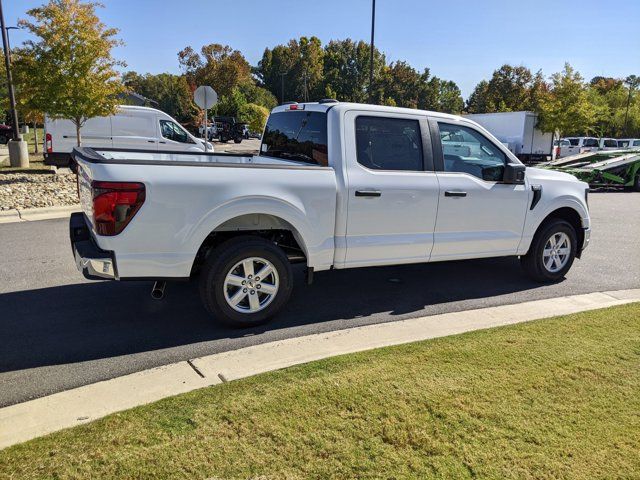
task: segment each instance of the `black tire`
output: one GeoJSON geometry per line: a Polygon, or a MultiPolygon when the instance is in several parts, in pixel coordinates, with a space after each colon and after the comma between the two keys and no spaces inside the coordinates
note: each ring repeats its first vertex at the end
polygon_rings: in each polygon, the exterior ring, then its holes
{"type": "Polygon", "coordinates": [[[633,187],[633,190],[637,192],[640,192],[640,172],[636,175],[633,187]]]}
{"type": "MultiPolygon", "coordinates": [[[[240,236],[226,241],[212,251],[205,262],[200,275],[200,294],[205,309],[217,320],[230,326],[238,328],[257,326],[270,320],[286,303],[290,297],[293,286],[293,275],[290,263],[283,251],[271,242],[260,237],[252,236],[240,236]],[[264,308],[254,313],[248,312],[244,313],[236,310],[228,303],[225,297],[225,278],[236,264],[249,257],[254,257],[266,260],[275,268],[279,284],[276,294],[264,308]]],[[[260,292],[256,292],[256,298],[260,297],[260,292]]]]}
{"type": "Polygon", "coordinates": [[[242,142],[242,137],[238,137],[234,138],[234,143],[238,144],[242,142]]]}
{"type": "Polygon", "coordinates": [[[4,145],[8,144],[9,139],[10,138],[4,135],[0,135],[0,144],[4,144],[4,145]]]}
{"type": "Polygon", "coordinates": [[[555,218],[547,221],[540,226],[534,237],[528,253],[521,257],[521,264],[527,274],[536,281],[544,283],[551,283],[559,281],[564,277],[571,267],[577,253],[577,235],[574,227],[568,222],[561,219],[555,218]],[[545,247],[550,238],[559,233],[565,233],[569,239],[570,245],[570,252],[565,264],[557,271],[551,271],[544,265],[543,255],[545,247]]]}

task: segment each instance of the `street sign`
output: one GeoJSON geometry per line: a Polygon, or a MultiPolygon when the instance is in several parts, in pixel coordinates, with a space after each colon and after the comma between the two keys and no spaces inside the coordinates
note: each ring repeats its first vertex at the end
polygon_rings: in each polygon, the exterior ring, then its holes
{"type": "Polygon", "coordinates": [[[212,87],[208,86],[200,86],[195,90],[194,95],[194,101],[196,105],[203,109],[208,109],[212,107],[217,103],[218,99],[218,95],[212,87]]]}

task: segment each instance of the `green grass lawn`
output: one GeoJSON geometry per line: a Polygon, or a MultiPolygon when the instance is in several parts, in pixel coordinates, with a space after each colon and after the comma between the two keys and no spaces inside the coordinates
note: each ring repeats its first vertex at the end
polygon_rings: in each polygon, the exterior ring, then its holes
{"type": "Polygon", "coordinates": [[[636,304],[338,357],[192,392],[111,416],[86,425],[63,431],[0,452],[0,478],[290,478],[588,478],[640,478],[640,304],[636,304]]]}

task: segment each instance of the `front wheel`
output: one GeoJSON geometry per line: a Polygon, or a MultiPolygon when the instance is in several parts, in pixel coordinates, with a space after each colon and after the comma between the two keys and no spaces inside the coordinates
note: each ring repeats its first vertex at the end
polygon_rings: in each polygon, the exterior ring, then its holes
{"type": "Polygon", "coordinates": [[[561,280],[570,269],[577,253],[577,235],[573,226],[565,220],[553,219],[538,230],[534,237],[528,253],[521,257],[521,263],[528,276],[539,282],[549,283],[561,280]]]}
{"type": "Polygon", "coordinates": [[[208,312],[222,322],[234,327],[249,327],[259,325],[268,321],[286,304],[292,291],[293,279],[291,266],[284,252],[271,242],[259,237],[246,236],[230,239],[212,251],[204,265],[200,280],[200,292],[203,303],[208,312]]]}

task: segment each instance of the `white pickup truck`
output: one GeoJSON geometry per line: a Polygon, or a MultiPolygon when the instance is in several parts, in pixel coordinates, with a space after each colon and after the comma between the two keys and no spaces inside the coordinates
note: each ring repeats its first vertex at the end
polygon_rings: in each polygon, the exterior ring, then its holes
{"type": "Polygon", "coordinates": [[[270,113],[258,156],[78,148],[74,152],[83,213],[73,215],[70,222],[71,239],[77,266],[88,279],[155,280],[155,294],[160,297],[166,281],[198,277],[204,307],[217,319],[236,326],[251,326],[267,321],[286,303],[293,288],[291,262],[305,262],[310,282],[314,272],[337,269],[518,255],[526,272],[538,282],[560,281],[589,242],[590,222],[587,204],[588,185],[567,174],[523,166],[497,139],[473,121],[458,116],[408,109],[325,101],[316,103],[281,105],[270,113]]]}

